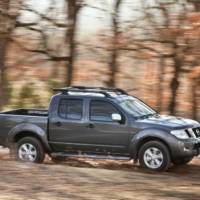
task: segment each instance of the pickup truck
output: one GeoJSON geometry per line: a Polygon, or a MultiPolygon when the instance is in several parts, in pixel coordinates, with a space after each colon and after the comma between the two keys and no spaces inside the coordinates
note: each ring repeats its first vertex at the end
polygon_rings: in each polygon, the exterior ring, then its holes
{"type": "Polygon", "coordinates": [[[185,164],[192,160],[194,156],[200,155],[200,124],[196,121],[173,116],[161,115],[154,110],[139,99],[130,95],[123,90],[118,88],[71,86],[73,87],[53,89],[58,93],[51,98],[49,110],[20,109],[0,113],[0,146],[9,147],[12,157],[25,162],[42,163],[47,153],[54,161],[61,161],[69,157],[74,157],[103,159],[130,160],[139,161],[140,165],[145,168],[156,171],[163,171],[167,170],[171,163],[175,165],[185,164]]]}

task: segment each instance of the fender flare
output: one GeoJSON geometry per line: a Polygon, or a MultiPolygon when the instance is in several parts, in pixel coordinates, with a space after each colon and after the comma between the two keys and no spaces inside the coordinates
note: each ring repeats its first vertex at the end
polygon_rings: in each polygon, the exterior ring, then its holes
{"type": "Polygon", "coordinates": [[[137,160],[138,158],[138,154],[140,146],[145,142],[153,140],[158,140],[162,142],[166,145],[170,152],[171,154],[172,145],[176,145],[176,141],[174,136],[170,134],[169,133],[168,131],[160,129],[145,129],[139,132],[136,135],[135,134],[131,140],[129,147],[129,152],[131,156],[134,160],[137,160]]]}
{"type": "Polygon", "coordinates": [[[31,134],[36,137],[41,141],[44,146],[44,147],[47,151],[51,151],[51,148],[49,144],[48,145],[48,140],[47,135],[45,130],[44,130],[40,127],[36,125],[27,123],[23,123],[16,126],[9,131],[7,139],[7,145],[8,147],[14,143],[15,141],[16,136],[21,135],[19,134],[24,134],[28,136],[29,136],[31,132],[31,134]]]}

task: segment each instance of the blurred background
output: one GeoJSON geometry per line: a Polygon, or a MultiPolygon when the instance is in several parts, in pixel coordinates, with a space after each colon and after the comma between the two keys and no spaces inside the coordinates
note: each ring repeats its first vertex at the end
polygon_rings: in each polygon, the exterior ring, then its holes
{"type": "Polygon", "coordinates": [[[23,107],[28,108],[47,108],[50,97],[53,95],[52,88],[57,87],[66,87],[72,85],[119,87],[140,98],[159,112],[192,118],[200,121],[200,0],[78,0],[0,0],[0,109],[5,110],[23,107]]]}

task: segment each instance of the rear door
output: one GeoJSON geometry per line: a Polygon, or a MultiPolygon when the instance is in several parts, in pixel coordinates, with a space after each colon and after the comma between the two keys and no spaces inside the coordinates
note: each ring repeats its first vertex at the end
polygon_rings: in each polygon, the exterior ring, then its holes
{"type": "Polygon", "coordinates": [[[85,130],[86,130],[85,126],[84,111],[85,113],[84,104],[84,98],[72,98],[74,97],[69,98],[65,97],[67,98],[62,98],[57,102],[58,106],[54,108],[56,109],[56,110],[54,114],[50,117],[49,122],[49,137],[50,143],[56,151],[67,151],[75,149],[80,149],[80,143],[85,142],[85,130]]]}

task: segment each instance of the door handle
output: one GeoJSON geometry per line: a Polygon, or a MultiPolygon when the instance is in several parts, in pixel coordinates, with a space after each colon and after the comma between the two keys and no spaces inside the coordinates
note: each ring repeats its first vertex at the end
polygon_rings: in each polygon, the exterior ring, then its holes
{"type": "Polygon", "coordinates": [[[55,122],[55,125],[59,127],[63,125],[62,124],[61,122],[55,122]]]}
{"type": "Polygon", "coordinates": [[[87,125],[87,128],[94,128],[95,127],[94,124],[91,123],[87,125]]]}

